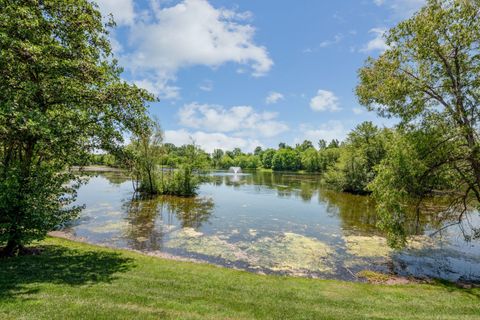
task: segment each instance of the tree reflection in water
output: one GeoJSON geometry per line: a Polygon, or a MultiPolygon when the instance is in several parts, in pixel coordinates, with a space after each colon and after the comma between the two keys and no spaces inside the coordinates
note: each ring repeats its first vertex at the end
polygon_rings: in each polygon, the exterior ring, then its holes
{"type": "Polygon", "coordinates": [[[144,251],[157,250],[161,250],[164,238],[177,224],[182,228],[187,227],[197,229],[211,217],[214,207],[214,203],[211,198],[201,197],[193,197],[189,198],[168,196],[144,197],[136,196],[124,204],[124,209],[127,213],[128,226],[125,231],[124,236],[131,248],[144,251]]]}
{"type": "MultiPolygon", "coordinates": [[[[242,176],[234,181],[230,175],[221,176],[221,175],[216,176],[213,183],[218,186],[222,185],[237,187],[241,185],[254,185],[259,188],[265,188],[276,190],[277,196],[283,198],[295,197],[300,199],[304,202],[311,202],[316,195],[320,204],[325,204],[327,213],[336,216],[340,218],[341,226],[343,230],[356,231],[362,234],[371,235],[371,234],[384,235],[377,225],[378,219],[375,209],[375,203],[371,197],[340,192],[327,189],[321,182],[321,176],[314,174],[300,174],[269,172],[252,172],[251,174],[242,176]]],[[[427,215],[422,215],[421,219],[417,219],[416,209],[413,204],[405,222],[407,235],[414,235],[423,234],[428,226],[435,225],[435,220],[427,215]]]]}

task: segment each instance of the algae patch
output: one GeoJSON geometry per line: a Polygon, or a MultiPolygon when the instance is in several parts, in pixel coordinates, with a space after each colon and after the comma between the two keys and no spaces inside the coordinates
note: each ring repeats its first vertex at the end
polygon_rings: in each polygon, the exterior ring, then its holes
{"type": "Polygon", "coordinates": [[[392,249],[388,246],[387,241],[385,238],[377,236],[361,236],[350,235],[342,237],[345,242],[346,248],[347,253],[354,256],[358,257],[377,258],[386,258],[392,253],[392,249]]]}
{"type": "Polygon", "coordinates": [[[91,232],[98,233],[104,233],[117,232],[121,230],[122,230],[128,226],[128,222],[124,221],[118,221],[114,222],[111,222],[98,226],[93,227],[89,229],[91,232]]]}
{"type": "Polygon", "coordinates": [[[174,239],[167,242],[166,246],[172,248],[180,248],[190,252],[224,259],[229,261],[233,261],[241,259],[244,259],[244,254],[234,245],[229,243],[223,239],[216,235],[208,236],[191,228],[184,228],[174,233],[174,239]]]}
{"type": "Polygon", "coordinates": [[[249,259],[249,263],[256,266],[270,269],[274,271],[280,271],[298,274],[303,274],[311,272],[316,272],[329,273],[333,271],[332,261],[331,257],[334,251],[328,245],[316,239],[293,233],[284,233],[284,234],[272,237],[264,237],[246,246],[245,251],[249,259]]]}
{"type": "Polygon", "coordinates": [[[206,235],[191,228],[185,228],[176,232],[173,239],[167,242],[166,246],[172,248],[180,248],[189,252],[208,256],[220,258],[233,262],[240,262],[247,263],[251,268],[258,269],[265,269],[299,275],[305,275],[313,272],[322,273],[333,273],[333,260],[334,250],[326,244],[316,239],[293,233],[283,233],[270,237],[266,236],[254,241],[242,241],[234,243],[227,242],[221,235],[206,235]]]}

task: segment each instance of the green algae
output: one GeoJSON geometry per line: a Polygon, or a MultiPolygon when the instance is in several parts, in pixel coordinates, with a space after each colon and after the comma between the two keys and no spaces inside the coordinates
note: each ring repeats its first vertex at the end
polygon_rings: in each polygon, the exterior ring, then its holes
{"type": "Polygon", "coordinates": [[[125,228],[129,225],[127,221],[121,220],[123,221],[106,222],[108,223],[102,224],[104,225],[95,226],[89,229],[91,232],[98,233],[103,233],[116,232],[125,228]]]}
{"type": "Polygon", "coordinates": [[[262,269],[266,269],[300,275],[308,274],[314,272],[329,273],[333,272],[332,257],[335,251],[326,244],[316,239],[293,233],[285,233],[269,237],[262,237],[255,241],[251,242],[247,241],[232,243],[225,240],[222,235],[206,235],[191,228],[185,228],[175,233],[173,239],[167,242],[166,246],[170,248],[181,248],[189,252],[208,256],[221,258],[229,261],[233,261],[248,263],[251,268],[262,269]]]}
{"type": "Polygon", "coordinates": [[[244,244],[247,255],[249,259],[249,263],[256,266],[270,269],[274,271],[279,271],[297,274],[306,274],[312,272],[331,273],[333,269],[331,257],[333,253],[333,249],[326,244],[316,239],[293,233],[286,233],[272,237],[264,237],[250,244],[244,244]]]}
{"type": "Polygon", "coordinates": [[[348,235],[343,237],[346,247],[347,253],[356,257],[379,258],[386,258],[392,253],[392,249],[388,246],[386,238],[381,237],[377,236],[366,236],[348,235]]]}
{"type": "Polygon", "coordinates": [[[243,252],[234,245],[221,238],[217,235],[208,236],[191,228],[184,228],[174,233],[174,239],[167,241],[166,246],[170,248],[181,248],[189,252],[215,257],[224,259],[230,261],[240,260],[245,259],[243,252]]]}

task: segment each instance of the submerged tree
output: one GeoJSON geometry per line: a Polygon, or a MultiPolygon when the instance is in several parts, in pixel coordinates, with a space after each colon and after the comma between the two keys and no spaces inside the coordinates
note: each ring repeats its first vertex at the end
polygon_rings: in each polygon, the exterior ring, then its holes
{"type": "Polygon", "coordinates": [[[139,130],[147,120],[145,102],[153,99],[147,92],[120,80],[121,70],[112,56],[106,28],[111,27],[112,23],[105,26],[95,4],[87,0],[68,1],[58,0],[20,0],[16,1],[0,0],[0,234],[0,243],[6,243],[5,253],[9,255],[16,254],[30,241],[44,237],[46,233],[77,214],[80,209],[66,206],[74,200],[76,183],[70,183],[74,177],[68,170],[73,163],[77,163],[96,149],[115,150],[122,144],[124,131],[139,130]]]}
{"type": "MultiPolygon", "coordinates": [[[[129,160],[126,164],[132,176],[133,180],[140,183],[139,187],[135,186],[135,192],[139,189],[150,194],[154,194],[159,193],[160,183],[158,175],[160,174],[158,168],[161,161],[161,157],[163,153],[163,132],[158,122],[153,120],[148,127],[133,134],[130,145],[126,148],[129,156],[125,157],[129,160]]],[[[163,170],[161,172],[163,175],[163,170]]]]}
{"type": "MultiPolygon", "coordinates": [[[[396,149],[382,165],[378,179],[372,186],[383,220],[382,224],[398,236],[391,244],[401,245],[405,239],[399,222],[405,217],[404,208],[405,197],[416,196],[421,200],[434,193],[437,184],[432,184],[434,177],[448,174],[451,182],[447,193],[452,197],[452,205],[449,209],[450,213],[456,212],[457,223],[461,224],[473,199],[480,202],[480,145],[479,141],[480,99],[480,1],[430,0],[419,12],[386,33],[385,38],[388,49],[376,59],[370,58],[359,72],[360,82],[356,91],[361,103],[384,117],[396,117],[402,120],[400,127],[407,133],[420,132],[429,138],[417,140],[414,147],[404,141],[400,141],[407,149],[396,149]],[[414,192],[408,185],[413,180],[400,177],[404,170],[390,170],[390,164],[405,168],[410,168],[415,171],[415,181],[422,186],[414,192]],[[418,151],[422,165],[418,165],[405,151],[410,149],[418,151]]],[[[473,236],[480,236],[480,230],[473,226],[473,236]]]]}

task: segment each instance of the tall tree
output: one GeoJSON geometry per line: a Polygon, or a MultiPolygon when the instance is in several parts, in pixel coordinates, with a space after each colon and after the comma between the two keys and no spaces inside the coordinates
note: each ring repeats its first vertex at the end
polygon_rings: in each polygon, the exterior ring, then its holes
{"type": "Polygon", "coordinates": [[[29,241],[42,238],[49,230],[75,216],[80,209],[65,206],[75,199],[75,184],[70,183],[74,177],[68,170],[72,164],[80,161],[93,151],[98,149],[115,150],[122,144],[124,132],[140,130],[147,121],[145,102],[153,99],[147,92],[120,80],[121,70],[112,56],[107,31],[113,24],[104,25],[96,5],[88,0],[67,1],[63,0],[0,0],[0,225],[0,242],[6,243],[5,253],[14,255],[29,241]]]}
{"type": "MultiPolygon", "coordinates": [[[[423,8],[411,18],[401,23],[386,33],[385,38],[388,49],[376,59],[370,58],[359,72],[360,83],[356,90],[361,104],[385,117],[396,117],[402,120],[401,126],[407,133],[415,131],[426,133],[434,132],[421,148],[426,166],[423,173],[418,176],[428,182],[432,176],[449,171],[455,184],[452,203],[459,204],[457,212],[457,223],[461,223],[468,209],[469,203],[472,198],[480,202],[480,146],[479,142],[480,94],[480,0],[429,0],[423,8]]],[[[394,224],[404,218],[403,207],[395,205],[384,205],[379,201],[380,211],[389,223],[394,224]]],[[[375,189],[374,194],[383,195],[409,189],[401,184],[406,179],[393,179],[389,177],[391,183],[377,183],[376,186],[384,186],[384,189],[375,189]]],[[[435,190],[427,186],[419,197],[422,198],[435,190]]],[[[480,230],[474,228],[474,235],[480,236],[480,230]]]]}

